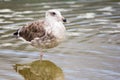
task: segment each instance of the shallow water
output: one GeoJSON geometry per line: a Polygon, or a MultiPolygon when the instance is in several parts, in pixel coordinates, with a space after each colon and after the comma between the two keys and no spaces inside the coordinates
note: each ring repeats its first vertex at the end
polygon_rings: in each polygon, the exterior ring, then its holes
{"type": "Polygon", "coordinates": [[[28,63],[32,61],[40,59],[39,58],[39,51],[33,47],[27,44],[20,40],[18,40],[12,37],[12,33],[17,29],[23,25],[34,20],[36,20],[44,18],[44,14],[46,10],[54,8],[61,10],[62,14],[67,18],[68,22],[69,23],[65,23],[67,30],[67,35],[68,37],[66,41],[57,47],[53,49],[47,50],[45,53],[44,58],[53,62],[60,67],[61,67],[65,75],[65,80],[116,80],[120,80],[120,2],[116,0],[89,0],[67,1],[52,1],[26,0],[4,0],[0,1],[0,65],[1,63],[0,70],[0,80],[23,80],[23,77],[14,71],[12,66],[15,64],[22,63],[28,63]]]}

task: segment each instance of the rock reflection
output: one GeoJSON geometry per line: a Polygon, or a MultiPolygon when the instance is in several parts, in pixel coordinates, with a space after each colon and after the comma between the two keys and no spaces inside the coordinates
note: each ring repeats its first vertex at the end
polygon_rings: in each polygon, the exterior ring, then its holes
{"type": "Polygon", "coordinates": [[[16,64],[14,67],[14,68],[16,71],[17,72],[24,77],[25,80],[64,80],[64,76],[61,68],[56,65],[52,62],[47,60],[43,60],[41,63],[38,59],[37,61],[34,61],[30,63],[26,64],[16,64]]]}

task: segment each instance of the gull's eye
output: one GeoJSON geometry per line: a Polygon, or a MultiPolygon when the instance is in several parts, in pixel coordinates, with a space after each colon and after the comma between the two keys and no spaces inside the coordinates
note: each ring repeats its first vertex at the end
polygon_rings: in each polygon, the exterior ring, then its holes
{"type": "Polygon", "coordinates": [[[57,14],[55,12],[51,12],[51,16],[52,14],[53,16],[57,14]]]}

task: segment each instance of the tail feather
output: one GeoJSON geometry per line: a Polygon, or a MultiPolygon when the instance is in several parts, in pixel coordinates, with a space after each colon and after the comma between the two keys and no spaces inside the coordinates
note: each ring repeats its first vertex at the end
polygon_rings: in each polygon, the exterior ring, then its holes
{"type": "Polygon", "coordinates": [[[18,31],[17,29],[17,31],[13,33],[13,37],[14,35],[17,39],[18,37],[18,33],[19,35],[18,31]]]}

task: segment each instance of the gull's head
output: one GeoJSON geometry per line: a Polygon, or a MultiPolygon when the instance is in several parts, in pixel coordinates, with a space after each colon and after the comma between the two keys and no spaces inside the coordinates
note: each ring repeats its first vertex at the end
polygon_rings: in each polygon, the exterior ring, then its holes
{"type": "Polygon", "coordinates": [[[62,15],[59,10],[53,9],[52,10],[48,10],[46,13],[45,17],[47,18],[45,19],[48,19],[52,21],[62,22],[66,22],[66,20],[62,15]]]}

